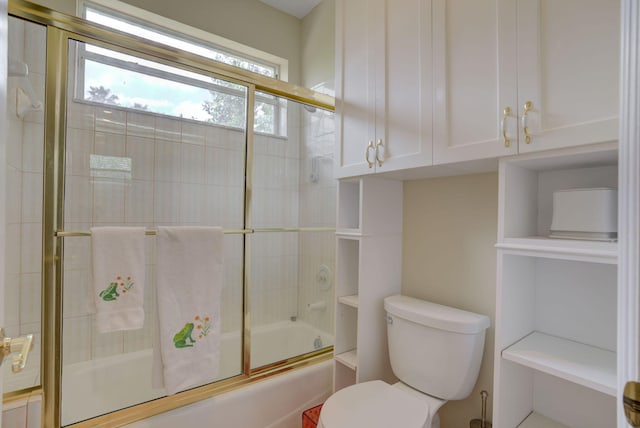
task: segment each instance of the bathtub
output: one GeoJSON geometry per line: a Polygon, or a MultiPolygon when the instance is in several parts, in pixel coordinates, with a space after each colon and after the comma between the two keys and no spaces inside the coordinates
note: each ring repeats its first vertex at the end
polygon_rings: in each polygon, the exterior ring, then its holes
{"type": "MultiPolygon", "coordinates": [[[[301,410],[325,399],[331,391],[332,365],[328,361],[283,374],[197,403],[193,405],[150,418],[154,423],[142,421],[129,426],[139,428],[152,426],[156,428],[178,426],[176,420],[183,427],[197,426],[196,421],[208,420],[215,421],[217,426],[262,427],[285,428],[289,426],[299,426],[301,410]],[[218,425],[218,421],[233,421],[235,418],[258,418],[259,422],[246,423],[241,422],[218,425]],[[183,419],[192,414],[199,414],[192,425],[183,419]],[[245,400],[258,393],[260,399],[245,400]],[[252,412],[247,412],[246,404],[251,402],[252,412]],[[297,424],[290,424],[296,414],[298,415],[297,424]],[[244,406],[238,413],[230,410],[244,406]],[[203,411],[212,413],[205,417],[203,411]]],[[[152,349],[140,351],[67,365],[63,367],[62,388],[62,424],[67,425],[166,395],[163,389],[152,389],[152,349]]],[[[332,337],[301,321],[285,321],[252,329],[252,367],[258,367],[313,351],[319,344],[323,347],[332,345],[332,337]]],[[[220,379],[241,374],[241,338],[238,332],[223,334],[220,367],[220,379]]]]}

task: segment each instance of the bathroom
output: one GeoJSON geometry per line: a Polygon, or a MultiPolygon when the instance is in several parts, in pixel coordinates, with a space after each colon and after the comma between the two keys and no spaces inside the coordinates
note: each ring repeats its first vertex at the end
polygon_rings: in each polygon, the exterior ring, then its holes
{"type": "MultiPolygon", "coordinates": [[[[273,242],[251,237],[251,297],[250,309],[252,328],[280,322],[309,322],[319,333],[311,332],[312,344],[320,336],[323,347],[332,345],[334,311],[332,283],[336,269],[334,238],[336,203],[336,183],[332,179],[332,160],[325,157],[334,151],[333,116],[321,107],[298,108],[288,101],[288,136],[293,135],[294,123],[300,123],[297,135],[305,134],[305,124],[328,125],[318,147],[300,146],[299,153],[289,154],[269,165],[258,165],[260,155],[271,158],[283,148],[278,141],[264,141],[264,153],[260,153],[261,134],[256,134],[252,220],[253,229],[309,226],[305,233],[283,232],[273,242]],[[291,177],[260,177],[272,166],[280,170],[288,159],[295,159],[296,183],[284,182],[284,200],[273,204],[282,208],[289,202],[296,206],[282,214],[262,204],[273,199],[268,183],[291,177]],[[321,190],[321,196],[306,193],[321,190]]],[[[480,415],[482,389],[489,392],[488,419],[493,417],[496,292],[496,238],[499,234],[499,174],[495,164],[475,170],[439,173],[445,177],[404,179],[402,206],[397,208],[402,215],[401,293],[490,316],[478,382],[468,399],[448,403],[439,412],[443,428],[465,426],[480,415]]],[[[132,0],[123,3],[146,10],[288,60],[288,81],[332,95],[334,90],[334,29],[335,1],[324,0],[304,18],[292,18],[255,0],[249,8],[244,2],[204,2],[198,13],[177,3],[132,0]],[[234,23],[241,19],[255,21],[254,31],[244,31],[234,23]]],[[[299,426],[300,410],[325,400],[332,391],[331,363],[326,360],[295,372],[305,382],[313,383],[315,390],[286,409],[270,412],[276,405],[265,399],[266,382],[280,382],[279,376],[219,396],[220,401],[202,399],[215,395],[214,388],[193,395],[190,408],[141,406],[146,415],[160,414],[130,426],[170,426],[191,411],[201,417],[224,406],[241,409],[231,396],[249,400],[252,392],[262,398],[254,414],[265,418],[246,426],[299,426]],[[307,368],[315,371],[301,375],[307,368]]],[[[100,212],[97,223],[117,223],[131,219],[131,223],[152,228],[159,223],[198,223],[200,211],[178,211],[158,200],[152,208],[166,217],[153,217],[143,199],[108,185],[109,196],[121,199],[122,219],[102,207],[95,193],[87,196],[87,181],[96,179],[88,165],[78,165],[67,159],[67,186],[66,205],[78,198],[92,198],[82,209],[65,209],[65,230],[85,232],[100,212]]],[[[77,136],[90,134],[96,148],[105,134],[117,141],[125,141],[118,149],[95,153],[106,156],[129,154],[126,142],[129,136],[143,140],[175,125],[176,119],[158,122],[161,116],[128,111],[124,112],[124,131],[117,131],[118,121],[101,116],[103,109],[78,103],[67,110],[69,142],[84,151],[77,136]],[[86,126],[86,116],[92,117],[93,128],[86,126]],[[125,130],[137,128],[138,132],[130,135],[125,130]]],[[[66,363],[78,363],[96,356],[107,357],[150,347],[150,331],[98,338],[87,327],[88,316],[82,298],[67,301],[65,297],[62,351],[66,363]]],[[[25,269],[6,273],[21,277],[21,288],[13,291],[21,308],[7,304],[5,318],[16,318],[17,335],[28,329],[39,332],[40,271],[25,269]]],[[[19,212],[7,212],[7,242],[21,242],[22,258],[27,250],[39,251],[39,200],[23,200],[19,212]]],[[[228,264],[237,268],[227,282],[235,284],[224,297],[224,307],[235,308],[222,330],[238,331],[243,324],[242,266],[243,250],[241,236],[230,234],[224,238],[234,253],[228,264]]],[[[42,158],[31,159],[22,152],[8,178],[7,200],[32,196],[42,191],[37,184],[42,178],[42,158]],[[20,181],[23,195],[12,194],[11,177],[20,181]]],[[[196,162],[208,147],[231,152],[238,164],[245,154],[227,146],[215,146],[215,141],[226,140],[195,121],[184,120],[181,126],[182,143],[195,150],[181,162],[196,162]],[[202,136],[204,149],[195,141],[202,136]]],[[[86,274],[87,237],[79,236],[64,237],[66,262],[64,288],[70,294],[85,292],[79,283],[86,274]]],[[[44,43],[38,41],[22,54],[23,61],[29,64],[29,78],[36,94],[44,94],[45,79],[42,59],[44,43]]],[[[243,229],[244,198],[224,202],[229,211],[204,211],[227,230],[243,229]]],[[[243,181],[242,172],[229,163],[224,177],[211,177],[221,196],[229,195],[243,181]]],[[[28,111],[22,131],[37,141],[43,141],[42,116],[28,111]]],[[[142,186],[139,196],[156,186],[171,188],[171,180],[159,177],[155,171],[150,179],[134,175],[132,179],[142,186]]],[[[40,1],[44,6],[69,14],[76,14],[76,2],[40,1]]],[[[209,185],[208,177],[177,181],[180,185],[209,185]]],[[[195,196],[185,195],[184,207],[199,206],[195,196]]],[[[7,265],[24,266],[24,260],[9,262],[12,251],[6,248],[7,265]]],[[[222,132],[240,140],[245,137],[226,127],[222,132]]],[[[98,415],[88,414],[66,421],[65,425],[98,415]]],[[[36,392],[29,392],[27,402],[39,403],[36,392]]],[[[238,355],[243,351],[237,338],[232,346],[238,355]]],[[[29,413],[29,406],[14,405],[18,412],[29,413]]],[[[38,31],[26,30],[23,37],[38,37],[38,31]]],[[[37,339],[31,362],[40,353],[37,339]]],[[[11,77],[8,84],[19,85],[19,77],[11,77]]],[[[236,357],[236,374],[244,361],[236,357]]],[[[72,389],[83,380],[82,375],[75,380],[72,389]]],[[[184,171],[192,169],[183,163],[178,168],[184,171]]],[[[164,144],[165,150],[176,150],[175,146],[164,144]]],[[[267,358],[266,365],[281,358],[267,358]]],[[[155,163],[157,169],[172,167],[155,163]]],[[[113,109],[111,114],[122,114],[122,110],[113,109]]],[[[63,411],[65,390],[62,378],[63,411]]]]}

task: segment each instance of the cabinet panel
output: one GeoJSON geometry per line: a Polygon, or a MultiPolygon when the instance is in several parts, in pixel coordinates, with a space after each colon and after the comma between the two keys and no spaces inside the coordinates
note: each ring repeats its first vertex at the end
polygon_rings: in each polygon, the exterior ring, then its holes
{"type": "Polygon", "coordinates": [[[532,106],[526,121],[531,135],[530,144],[521,136],[519,151],[523,152],[617,140],[619,46],[620,8],[617,2],[602,0],[520,0],[518,4],[518,111],[522,116],[524,103],[531,100],[532,106]]]}
{"type": "Polygon", "coordinates": [[[336,170],[337,178],[432,165],[432,87],[431,0],[338,0],[336,4],[337,50],[336,78],[337,82],[336,110],[339,114],[338,152],[336,170]]]}
{"type": "Polygon", "coordinates": [[[384,163],[378,166],[378,171],[388,171],[432,164],[432,83],[431,38],[431,0],[386,0],[385,5],[385,30],[386,60],[382,69],[386,74],[383,84],[385,105],[379,108],[378,134],[384,145],[384,163]]]}
{"type": "Polygon", "coordinates": [[[516,25],[516,10],[514,1],[488,0],[470,2],[463,0],[435,0],[433,24],[434,32],[435,95],[434,126],[434,164],[506,155],[515,153],[517,133],[516,108],[516,47],[515,43],[516,25]],[[506,148],[501,124],[505,107],[511,108],[511,113],[505,122],[505,134],[513,143],[506,148]]]}
{"type": "Polygon", "coordinates": [[[366,0],[337,0],[336,6],[336,110],[338,121],[337,146],[339,150],[336,157],[336,173],[338,177],[354,176],[375,172],[368,165],[365,159],[365,151],[368,142],[375,140],[375,81],[373,48],[370,43],[374,3],[366,0]]]}

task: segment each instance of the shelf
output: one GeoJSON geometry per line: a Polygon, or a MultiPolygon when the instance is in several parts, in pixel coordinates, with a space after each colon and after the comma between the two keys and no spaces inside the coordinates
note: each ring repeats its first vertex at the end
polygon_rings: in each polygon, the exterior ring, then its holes
{"type": "Polygon", "coordinates": [[[559,423],[538,413],[532,412],[517,428],[570,428],[567,426],[559,423]]]}
{"type": "Polygon", "coordinates": [[[537,332],[534,332],[502,351],[502,358],[586,387],[616,397],[616,352],[601,349],[537,332]]]}
{"type": "Polygon", "coordinates": [[[617,264],[617,242],[607,242],[583,240],[575,240],[540,237],[528,237],[526,238],[506,238],[496,244],[496,248],[503,250],[508,250],[533,255],[551,258],[568,259],[572,259],[611,264],[617,264]]]}
{"type": "Polygon", "coordinates": [[[356,308],[358,308],[358,295],[352,295],[348,296],[343,296],[338,298],[338,302],[342,304],[356,308]]]}
{"type": "Polygon", "coordinates": [[[357,367],[357,350],[354,350],[343,353],[334,356],[335,360],[355,371],[357,367]]]}

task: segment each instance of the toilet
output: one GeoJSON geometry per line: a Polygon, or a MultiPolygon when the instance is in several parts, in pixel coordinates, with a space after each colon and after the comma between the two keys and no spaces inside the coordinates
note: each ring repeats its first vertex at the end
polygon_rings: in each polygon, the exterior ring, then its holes
{"type": "Polygon", "coordinates": [[[392,385],[380,380],[359,383],[337,391],[323,404],[318,424],[320,428],[388,428],[392,427],[413,428],[440,428],[438,409],[448,401],[464,399],[470,394],[477,380],[484,347],[485,333],[490,324],[490,319],[486,316],[401,295],[394,295],[384,299],[384,307],[387,313],[387,334],[390,362],[393,372],[399,381],[392,385]]]}

